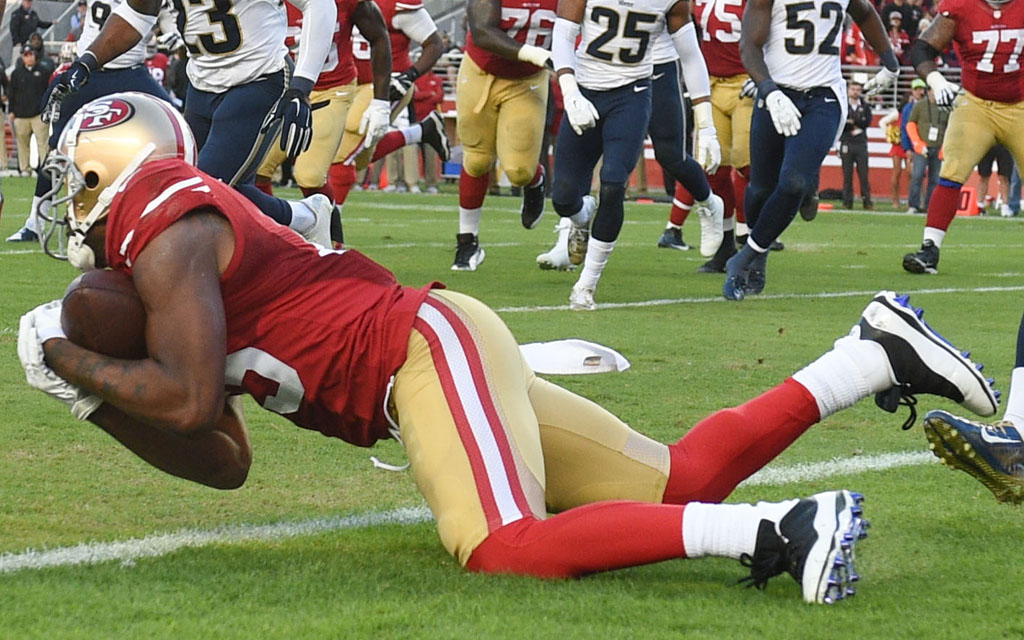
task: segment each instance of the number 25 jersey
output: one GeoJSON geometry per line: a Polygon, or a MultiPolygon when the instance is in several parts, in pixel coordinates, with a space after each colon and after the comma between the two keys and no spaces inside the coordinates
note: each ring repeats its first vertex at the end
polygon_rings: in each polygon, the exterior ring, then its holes
{"type": "Polygon", "coordinates": [[[764,58],[771,77],[777,84],[803,90],[819,87],[831,87],[843,82],[840,55],[840,41],[848,0],[807,0],[784,2],[776,0],[771,8],[770,29],[768,37],[763,48],[764,58]]]}
{"type": "Polygon", "coordinates": [[[576,53],[577,58],[575,71],[578,82],[583,87],[594,90],[611,90],[651,76],[653,72],[653,48],[656,39],[665,29],[665,14],[677,0],[640,0],[627,4],[618,0],[587,0],[581,25],[581,37],[576,53]]]}

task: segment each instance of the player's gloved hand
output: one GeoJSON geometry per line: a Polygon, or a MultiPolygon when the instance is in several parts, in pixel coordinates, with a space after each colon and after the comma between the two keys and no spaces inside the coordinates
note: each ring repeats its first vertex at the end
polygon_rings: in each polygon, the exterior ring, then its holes
{"type": "Polygon", "coordinates": [[[578,135],[582,135],[584,131],[595,127],[599,116],[597,109],[580,91],[574,74],[566,73],[559,76],[559,84],[563,93],[563,104],[565,114],[572,128],[578,135]]]}
{"type": "Polygon", "coordinates": [[[863,87],[865,95],[870,96],[874,96],[893,87],[899,75],[899,66],[894,71],[883,66],[863,87]]]}
{"type": "Polygon", "coordinates": [[[29,384],[33,387],[63,402],[77,419],[86,420],[102,403],[101,399],[85,392],[59,377],[45,363],[43,345],[47,340],[66,337],[61,327],[60,319],[62,303],[57,300],[39,306],[22,316],[19,326],[18,345],[18,354],[29,384]]]}
{"type": "Polygon", "coordinates": [[[722,155],[716,129],[713,127],[702,128],[697,131],[696,151],[696,160],[702,167],[707,174],[714,174],[718,169],[721,163],[722,155]]]}
{"type": "Polygon", "coordinates": [[[365,137],[364,143],[365,147],[372,147],[386,134],[390,124],[391,111],[389,102],[385,100],[372,99],[363,115],[358,132],[365,137]]]}
{"type": "Polygon", "coordinates": [[[391,77],[389,91],[389,100],[392,102],[400,102],[412,88],[415,81],[420,74],[413,66],[407,70],[399,73],[393,73],[391,77]]]}
{"type": "Polygon", "coordinates": [[[740,98],[752,98],[756,96],[757,90],[757,86],[753,79],[748,77],[748,78],[743,84],[740,93],[740,98]]]}
{"type": "Polygon", "coordinates": [[[98,61],[92,52],[87,50],[72,63],[59,77],[43,109],[41,116],[44,123],[56,122],[60,116],[62,102],[69,95],[77,92],[88,83],[92,71],[99,68],[98,61]]]}
{"type": "Polygon", "coordinates": [[[960,92],[960,86],[945,79],[939,71],[936,70],[929,73],[925,80],[934,93],[936,105],[941,109],[946,110],[952,110],[955,106],[955,101],[960,92]]]}
{"type": "Polygon", "coordinates": [[[275,110],[273,120],[281,119],[282,125],[280,144],[280,149],[285,152],[290,160],[294,161],[298,155],[309,148],[312,136],[312,114],[309,98],[309,94],[313,86],[313,81],[302,77],[293,77],[290,86],[283,94],[275,110]]]}
{"type": "Polygon", "coordinates": [[[157,36],[157,44],[158,48],[169,52],[174,52],[181,48],[184,44],[183,38],[181,36],[176,30],[157,36]]]}
{"type": "Polygon", "coordinates": [[[527,62],[536,66],[554,71],[554,67],[552,59],[552,53],[548,49],[528,44],[523,44],[517,52],[517,58],[521,61],[527,62]]]}
{"type": "Polygon", "coordinates": [[[775,128],[779,134],[787,137],[796,135],[801,127],[801,119],[802,115],[787,95],[771,83],[770,87],[758,88],[759,95],[765,95],[764,101],[771,117],[775,128]]]}

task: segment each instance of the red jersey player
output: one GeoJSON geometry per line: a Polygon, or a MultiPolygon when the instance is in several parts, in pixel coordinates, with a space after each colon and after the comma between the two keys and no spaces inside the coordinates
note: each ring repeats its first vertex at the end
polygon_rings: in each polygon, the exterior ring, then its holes
{"type": "MultiPolygon", "coordinates": [[[[1024,72],[1021,68],[1021,57],[1024,46],[1024,3],[1017,1],[941,0],[936,18],[911,48],[911,59],[919,76],[925,78],[940,108],[953,109],[942,146],[944,158],[938,184],[930,199],[921,250],[903,256],[903,268],[912,273],[937,273],[940,246],[957,210],[961,186],[970,176],[975,166],[992,146],[1000,143],[1010,150],[1018,167],[1024,166],[1024,72]],[[937,69],[935,58],[952,43],[961,62],[963,89],[945,79],[937,69]]],[[[938,128],[925,134],[938,137],[938,128]]]]}
{"type": "Polygon", "coordinates": [[[523,187],[524,197],[521,213],[522,225],[529,229],[536,228],[543,213],[545,185],[544,170],[539,161],[546,120],[549,80],[550,41],[558,0],[470,0],[467,5],[469,28],[464,56],[459,70],[456,97],[458,135],[463,145],[463,161],[459,184],[459,230],[452,270],[473,271],[484,260],[485,252],[479,245],[479,230],[483,202],[490,185],[490,175],[496,161],[513,186],[523,187]]]}
{"type": "Polygon", "coordinates": [[[226,490],[245,483],[252,452],[240,403],[225,399],[241,392],[300,426],[362,446],[392,435],[404,442],[414,478],[434,514],[443,545],[461,564],[473,571],[566,577],[680,557],[750,556],[751,582],[759,587],[786,570],[801,584],[805,601],[829,603],[851,593],[853,545],[865,530],[857,493],[833,491],[779,503],[715,504],[819,419],[875,392],[916,393],[941,391],[977,411],[992,414],[997,399],[974,365],[920,321],[905,300],[885,291],[870,302],[856,332],[837,341],[834,349],[774,389],[738,408],[718,412],[697,425],[678,443],[664,446],[637,433],[598,405],[533,375],[501,319],[479,300],[431,286],[417,289],[399,285],[390,272],[355,251],[327,250],[305,242],[291,230],[267,221],[248,200],[191,165],[196,146],[180,116],[154,98],[126,92],[92,102],[76,113],[46,167],[68,190],[69,260],[81,269],[107,266],[130,275],[146,311],[146,359],[121,361],[77,346],[63,336],[59,301],[40,306],[21,318],[18,352],[30,384],[68,405],[76,417],[94,422],[143,459],[168,473],[226,490]],[[910,345],[889,354],[886,344],[910,345]],[[83,168],[97,179],[83,180],[83,168]]]}

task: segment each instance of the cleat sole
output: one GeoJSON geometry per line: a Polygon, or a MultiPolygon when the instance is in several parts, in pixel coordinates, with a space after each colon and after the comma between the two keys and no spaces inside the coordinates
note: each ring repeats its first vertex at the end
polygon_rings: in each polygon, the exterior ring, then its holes
{"type": "Polygon", "coordinates": [[[942,413],[938,415],[929,415],[924,422],[924,430],[932,452],[943,464],[952,470],[960,470],[974,477],[993,493],[997,501],[1012,504],[1024,504],[1024,481],[995,470],[984,457],[980,456],[956,429],[940,417],[942,413]]]}

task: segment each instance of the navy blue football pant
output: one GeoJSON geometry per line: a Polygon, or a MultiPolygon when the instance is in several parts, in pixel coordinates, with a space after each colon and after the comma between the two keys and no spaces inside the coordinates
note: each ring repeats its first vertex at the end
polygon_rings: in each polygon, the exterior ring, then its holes
{"type": "MultiPolygon", "coordinates": [[[[61,110],[57,120],[51,123],[51,134],[49,140],[49,149],[56,149],[61,133],[74,114],[84,105],[96,99],[116,93],[130,91],[145,93],[170,102],[168,94],[155,80],[145,65],[141,64],[122,69],[98,70],[91,73],[89,82],[76,92],[65,97],[61,104],[61,110]]],[[[36,196],[42,196],[51,190],[51,182],[48,175],[41,171],[37,172],[36,196]]],[[[53,89],[58,81],[56,77],[50,84],[42,99],[42,105],[46,104],[53,89]]]]}
{"type": "Polygon", "coordinates": [[[652,110],[648,129],[657,162],[698,201],[706,200],[710,194],[710,187],[706,176],[702,168],[696,160],[685,152],[685,143],[687,138],[678,73],[678,63],[674,61],[654,66],[652,78],[652,110]]]}
{"type": "Polygon", "coordinates": [[[760,248],[768,249],[793,220],[804,197],[816,189],[821,165],[832,145],[841,119],[841,108],[836,95],[831,89],[822,87],[804,91],[782,89],[802,114],[800,131],[795,136],[787,137],[777,132],[761,97],[756,102],[752,118],[750,135],[751,175],[744,202],[747,224],[751,227],[750,237],[760,248]]]}
{"type": "Polygon", "coordinates": [[[576,214],[582,206],[582,198],[590,192],[594,169],[599,159],[603,158],[600,174],[601,190],[598,210],[591,229],[591,235],[597,240],[611,242],[617,239],[623,220],[623,205],[626,183],[641,153],[651,113],[651,98],[650,81],[645,79],[610,90],[598,91],[581,88],[582,94],[593,103],[599,114],[596,126],[577,135],[564,115],[558,134],[554,165],[554,177],[551,194],[554,208],[560,216],[567,217],[576,214]]]}
{"type": "Polygon", "coordinates": [[[222,93],[205,92],[189,85],[185,106],[184,116],[194,135],[199,149],[198,168],[234,187],[278,223],[286,225],[291,222],[291,208],[286,201],[267,195],[253,185],[254,177],[270,144],[277,142],[281,122],[267,123],[285,89],[285,71],[282,70],[249,83],[233,87],[222,93]]]}

